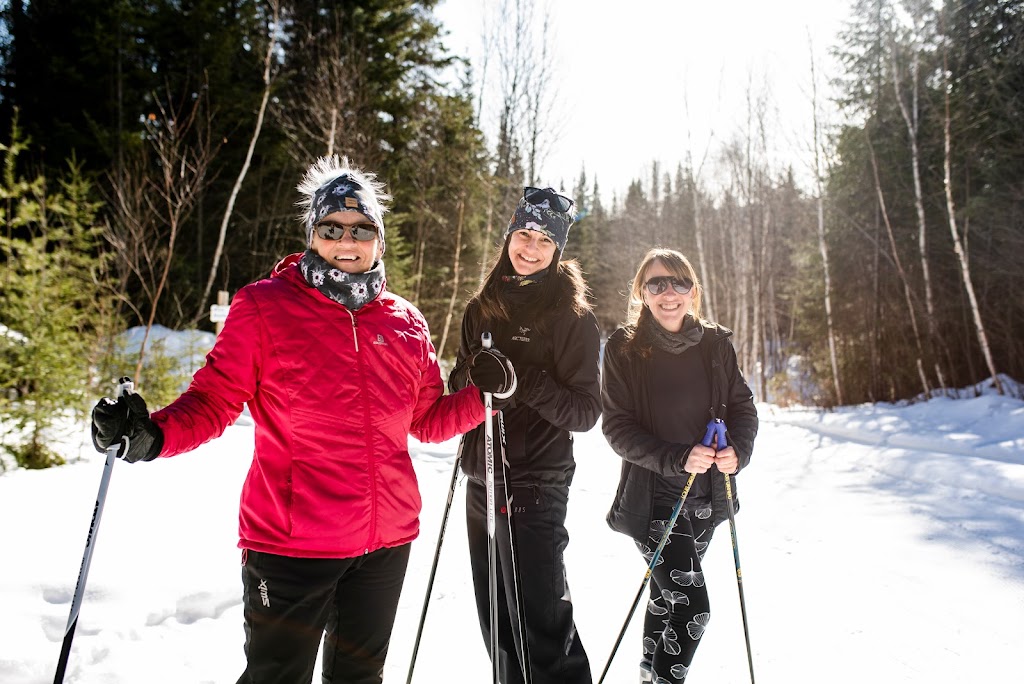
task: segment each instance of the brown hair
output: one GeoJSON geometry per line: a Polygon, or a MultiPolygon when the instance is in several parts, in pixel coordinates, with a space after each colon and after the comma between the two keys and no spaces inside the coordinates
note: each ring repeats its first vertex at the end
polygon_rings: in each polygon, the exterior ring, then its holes
{"type": "Polygon", "coordinates": [[[626,325],[627,350],[646,358],[651,349],[641,347],[636,334],[638,328],[643,324],[649,323],[653,317],[649,309],[644,303],[642,291],[646,280],[646,273],[654,262],[659,262],[676,278],[685,278],[693,281],[693,295],[689,312],[696,321],[703,322],[701,308],[703,288],[695,270],[687,258],[679,251],[666,248],[652,248],[643,257],[631,283],[627,306],[626,325]]]}
{"type": "MultiPolygon", "coordinates": [[[[540,285],[541,290],[535,306],[538,314],[538,328],[544,329],[544,319],[558,307],[567,303],[576,316],[581,317],[592,309],[588,298],[589,290],[577,259],[561,260],[561,251],[555,251],[548,275],[540,285]]],[[[511,235],[509,235],[488,274],[473,298],[478,301],[483,319],[506,321],[511,317],[505,292],[503,277],[517,275],[508,253],[511,235]]]]}

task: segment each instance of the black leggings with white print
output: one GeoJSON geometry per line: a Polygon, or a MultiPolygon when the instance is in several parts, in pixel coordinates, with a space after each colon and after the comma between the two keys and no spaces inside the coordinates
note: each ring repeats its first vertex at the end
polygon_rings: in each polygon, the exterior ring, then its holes
{"type": "MultiPolygon", "coordinates": [[[[710,616],[710,606],[701,562],[714,530],[710,507],[681,511],[651,577],[649,597],[644,624],[643,655],[641,666],[642,681],[660,682],[670,684],[684,681],[710,616]]],[[[652,558],[671,517],[672,508],[654,507],[649,539],[645,544],[637,543],[647,562],[652,558]]]]}

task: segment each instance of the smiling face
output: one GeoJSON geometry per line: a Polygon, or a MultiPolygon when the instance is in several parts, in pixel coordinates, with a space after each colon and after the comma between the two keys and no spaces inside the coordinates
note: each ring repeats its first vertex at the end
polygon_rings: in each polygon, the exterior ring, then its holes
{"type": "MultiPolygon", "coordinates": [[[[645,286],[641,289],[644,303],[650,310],[656,321],[666,330],[670,332],[680,332],[686,314],[690,311],[694,294],[694,288],[686,294],[680,294],[672,287],[667,287],[663,293],[654,296],[645,286]]],[[[671,271],[659,260],[655,258],[648,266],[642,276],[643,284],[655,277],[662,276],[676,277],[676,274],[671,271]]]]}
{"type": "Polygon", "coordinates": [[[517,274],[521,276],[527,276],[532,275],[546,268],[551,264],[557,248],[555,242],[541,232],[534,230],[522,229],[511,232],[508,250],[509,258],[517,274]]]}
{"type": "Polygon", "coordinates": [[[315,228],[313,232],[311,248],[332,266],[344,272],[353,274],[367,272],[383,254],[383,244],[379,236],[370,241],[358,241],[354,239],[348,226],[370,223],[369,219],[359,211],[337,211],[326,216],[319,222],[346,226],[342,239],[330,240],[319,237],[315,228]]]}

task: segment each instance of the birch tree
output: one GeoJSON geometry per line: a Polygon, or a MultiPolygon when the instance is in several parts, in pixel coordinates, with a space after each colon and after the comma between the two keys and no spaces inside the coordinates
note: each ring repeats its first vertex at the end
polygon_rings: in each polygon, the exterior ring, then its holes
{"type": "Polygon", "coordinates": [[[811,50],[810,64],[812,95],[812,120],[815,182],[816,190],[817,232],[819,251],[822,259],[824,299],[829,356],[831,366],[833,386],[837,404],[842,405],[844,402],[839,370],[835,327],[834,329],[832,306],[832,288],[828,247],[825,228],[825,198],[824,175],[821,158],[821,134],[819,124],[819,118],[816,71],[813,50],[811,50]]]}
{"type": "MultiPolygon", "coordinates": [[[[918,227],[918,251],[925,298],[925,309],[929,340],[932,346],[938,343],[936,316],[928,248],[927,223],[921,173],[921,151],[919,142],[921,121],[920,110],[920,88],[921,56],[929,37],[928,24],[925,18],[928,6],[927,0],[905,0],[904,6],[911,25],[902,38],[898,34],[898,30],[894,28],[890,38],[891,44],[891,74],[895,97],[907,131],[908,143],[910,147],[914,203],[918,227]],[[909,59],[909,86],[904,86],[900,56],[905,51],[909,59]]],[[[941,383],[942,374],[936,361],[935,369],[941,383]]]]}
{"type": "MultiPolygon", "coordinates": [[[[494,167],[488,200],[485,239],[480,268],[481,281],[493,259],[488,250],[495,241],[495,216],[505,216],[515,203],[524,181],[530,184],[551,184],[549,179],[540,179],[540,167],[555,125],[553,114],[556,104],[557,83],[553,67],[553,52],[554,40],[550,12],[545,8],[538,19],[535,0],[503,0],[495,6],[484,26],[485,64],[496,71],[497,130],[494,135],[494,167]]],[[[489,77],[485,74],[481,83],[488,82],[489,77]]],[[[489,100],[482,95],[481,102],[489,100]]]]}
{"type": "Polygon", "coordinates": [[[232,217],[235,203],[251,164],[256,145],[260,137],[271,92],[272,78],[271,72],[277,44],[277,38],[279,30],[279,0],[269,0],[270,14],[267,25],[267,47],[264,58],[263,82],[264,86],[263,95],[258,109],[254,128],[242,166],[231,190],[225,211],[220,224],[217,242],[208,278],[199,302],[199,306],[193,321],[197,321],[204,316],[205,308],[217,274],[229,224],[232,217]]]}
{"type": "MultiPolygon", "coordinates": [[[[706,228],[702,219],[700,179],[714,136],[713,130],[710,132],[707,144],[699,164],[694,165],[692,134],[691,127],[687,125],[687,140],[686,163],[689,177],[688,182],[689,195],[693,216],[699,275],[701,281],[705,286],[702,302],[705,317],[712,321],[716,320],[712,289],[709,285],[709,278],[708,259],[704,245],[706,228]]],[[[684,111],[688,122],[691,121],[688,96],[684,87],[684,111]]]]}
{"type": "Polygon", "coordinates": [[[929,391],[929,387],[923,364],[924,350],[921,338],[921,334],[917,320],[916,308],[910,282],[899,255],[894,233],[880,180],[877,158],[868,132],[867,139],[879,211],[886,231],[894,264],[903,289],[907,312],[909,317],[914,338],[917,355],[916,365],[922,386],[922,391],[927,395],[929,391]]]}
{"type": "Polygon", "coordinates": [[[1000,394],[1004,393],[994,361],[980,310],[971,275],[969,258],[958,228],[956,209],[953,194],[951,152],[952,146],[950,106],[950,94],[952,87],[948,66],[947,47],[943,48],[943,100],[944,106],[943,129],[943,158],[944,190],[949,227],[965,291],[969,301],[978,344],[981,350],[994,385],[1000,394]]]}

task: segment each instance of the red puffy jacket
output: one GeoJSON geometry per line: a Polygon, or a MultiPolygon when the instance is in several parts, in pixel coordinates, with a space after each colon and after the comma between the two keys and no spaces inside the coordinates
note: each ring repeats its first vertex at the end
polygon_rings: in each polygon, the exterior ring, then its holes
{"type": "Polygon", "coordinates": [[[170,405],[151,416],[164,432],[163,457],[186,452],[222,434],[248,404],[255,423],[255,449],[240,501],[239,547],[288,556],[345,558],[407,543],[418,535],[421,500],[407,444],[409,434],[424,442],[445,441],[482,423],[484,406],[475,386],[446,397],[426,322],[419,311],[407,301],[386,291],[356,311],[351,311],[308,286],[296,265],[301,254],[284,258],[271,277],[242,288],[235,296],[222,332],[187,391],[170,405]]]}

